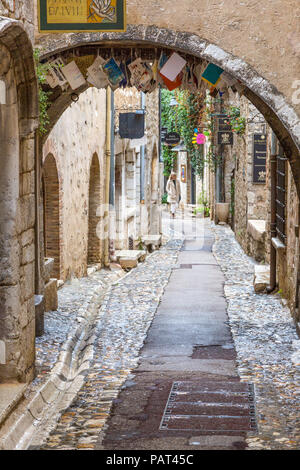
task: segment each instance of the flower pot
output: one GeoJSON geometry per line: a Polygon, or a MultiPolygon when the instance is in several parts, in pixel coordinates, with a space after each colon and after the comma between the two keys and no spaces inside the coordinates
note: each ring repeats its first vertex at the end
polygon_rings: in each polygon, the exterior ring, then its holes
{"type": "Polygon", "coordinates": [[[217,223],[221,222],[222,223],[227,223],[228,221],[230,208],[230,204],[228,203],[216,203],[216,213],[217,223]]]}

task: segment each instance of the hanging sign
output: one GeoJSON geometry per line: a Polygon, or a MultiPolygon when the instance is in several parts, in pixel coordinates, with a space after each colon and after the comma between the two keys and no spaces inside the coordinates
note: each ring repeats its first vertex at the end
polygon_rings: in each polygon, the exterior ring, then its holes
{"type": "Polygon", "coordinates": [[[165,142],[165,139],[168,132],[168,129],[166,127],[162,127],[161,130],[161,142],[165,142]]]}
{"type": "Polygon", "coordinates": [[[217,140],[218,145],[233,145],[233,132],[225,131],[220,131],[222,132],[218,132],[218,142],[217,140]]]}
{"type": "Polygon", "coordinates": [[[38,0],[39,30],[42,33],[83,32],[105,32],[126,31],[126,0],[38,0]]]}
{"type": "Polygon", "coordinates": [[[134,139],[140,139],[144,136],[145,130],[145,114],[136,112],[137,113],[120,113],[119,118],[119,134],[121,138],[134,139]]]}
{"type": "Polygon", "coordinates": [[[257,183],[264,184],[266,181],[266,169],[267,147],[267,143],[266,134],[254,134],[253,139],[253,183],[257,183]]]}
{"type": "Polygon", "coordinates": [[[228,117],[223,115],[219,115],[218,117],[217,115],[218,121],[218,130],[224,132],[230,132],[231,130],[231,125],[227,122],[229,122],[229,118],[228,117]]]}
{"type": "Polygon", "coordinates": [[[166,135],[164,143],[167,145],[174,146],[178,145],[180,143],[180,139],[181,139],[179,134],[175,132],[171,132],[166,135]]]}

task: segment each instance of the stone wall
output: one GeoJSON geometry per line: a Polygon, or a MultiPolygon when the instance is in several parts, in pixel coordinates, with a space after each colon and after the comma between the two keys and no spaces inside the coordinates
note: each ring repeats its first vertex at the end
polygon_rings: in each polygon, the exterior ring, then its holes
{"type": "Polygon", "coordinates": [[[35,5],[36,1],[32,0],[0,0],[0,16],[4,16],[13,19],[21,21],[23,24],[25,30],[33,44],[34,41],[34,33],[36,21],[35,9],[35,5]]]}
{"type": "MultiPolygon", "coordinates": [[[[16,381],[25,382],[31,380],[34,374],[34,347],[35,325],[34,289],[35,271],[35,245],[34,241],[35,211],[35,182],[34,133],[38,123],[37,88],[34,66],[32,56],[32,46],[21,23],[1,17],[0,22],[0,76],[3,91],[0,102],[0,160],[1,164],[0,181],[0,342],[0,382],[16,381]]],[[[6,13],[1,4],[1,14],[6,13]]]]}
{"type": "MultiPolygon", "coordinates": [[[[145,138],[135,140],[121,139],[117,132],[115,142],[116,166],[115,178],[116,214],[117,231],[116,238],[116,249],[128,249],[130,236],[134,237],[134,248],[139,244],[138,240],[144,235],[160,233],[160,205],[162,192],[160,175],[162,171],[158,156],[159,120],[159,98],[158,91],[145,95],[145,138]],[[144,163],[141,162],[143,150],[144,152],[144,163]],[[141,179],[141,170],[144,175],[141,179]],[[139,185],[143,182],[143,188],[139,185]]],[[[123,111],[132,112],[142,107],[141,95],[134,87],[126,90],[119,89],[115,93],[115,125],[118,129],[119,121],[119,113],[123,111]]]]}
{"type": "Polygon", "coordinates": [[[88,260],[88,240],[94,240],[97,245],[98,238],[88,230],[90,219],[90,226],[95,231],[102,220],[95,220],[97,202],[89,200],[89,195],[94,198],[94,194],[89,190],[97,177],[100,185],[94,189],[98,196],[98,206],[104,202],[105,180],[105,172],[106,104],[106,94],[104,89],[100,91],[94,88],[90,88],[80,96],[79,101],[71,105],[63,114],[51,132],[43,148],[43,158],[44,162],[48,155],[52,154],[56,162],[59,182],[60,215],[59,219],[60,241],[60,278],[64,280],[74,277],[86,276],[88,260]],[[100,174],[95,176],[95,167],[100,174]]]}

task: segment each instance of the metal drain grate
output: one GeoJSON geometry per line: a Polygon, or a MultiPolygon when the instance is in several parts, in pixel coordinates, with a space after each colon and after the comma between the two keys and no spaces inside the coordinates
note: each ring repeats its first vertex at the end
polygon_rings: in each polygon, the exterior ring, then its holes
{"type": "Polygon", "coordinates": [[[236,380],[212,381],[207,380],[199,382],[190,381],[178,382],[173,383],[163,417],[160,424],[159,430],[221,432],[226,432],[257,431],[255,412],[254,389],[253,384],[242,383],[236,380]]]}

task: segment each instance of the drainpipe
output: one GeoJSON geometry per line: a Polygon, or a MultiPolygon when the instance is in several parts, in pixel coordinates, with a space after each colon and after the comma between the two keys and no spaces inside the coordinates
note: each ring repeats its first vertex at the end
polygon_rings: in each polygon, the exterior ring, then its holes
{"type": "Polygon", "coordinates": [[[276,191],[277,169],[277,139],[273,131],[272,134],[271,150],[270,165],[271,187],[271,218],[270,233],[271,237],[270,242],[270,284],[267,288],[267,292],[270,293],[276,288],[276,249],[272,243],[272,238],[275,238],[277,234],[276,231],[276,191]]]}
{"type": "Polygon", "coordinates": [[[42,146],[40,142],[39,134],[38,129],[35,133],[35,153],[34,157],[35,165],[35,185],[34,189],[35,195],[35,294],[37,295],[41,294],[40,289],[40,277],[41,273],[40,264],[40,220],[39,216],[40,210],[39,204],[40,206],[40,153],[42,146]]]}
{"type": "Polygon", "coordinates": [[[114,152],[115,145],[114,124],[115,115],[114,106],[114,94],[112,91],[111,96],[111,141],[110,145],[111,145],[110,167],[110,193],[109,202],[112,207],[116,206],[115,205],[115,150],[114,152]]]}
{"type": "Polygon", "coordinates": [[[105,153],[106,157],[106,171],[105,202],[105,206],[104,219],[106,222],[104,229],[105,234],[104,247],[104,263],[105,267],[108,267],[110,262],[109,249],[109,213],[110,191],[110,182],[111,160],[111,126],[112,104],[112,90],[108,86],[106,94],[106,149],[105,153]]]}
{"type": "MultiPolygon", "coordinates": [[[[140,201],[142,204],[145,199],[144,177],[145,175],[145,145],[140,146],[140,201]]],[[[145,95],[142,91],[141,93],[141,107],[144,111],[146,102],[145,95]]]]}

